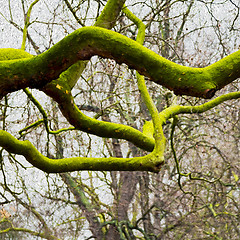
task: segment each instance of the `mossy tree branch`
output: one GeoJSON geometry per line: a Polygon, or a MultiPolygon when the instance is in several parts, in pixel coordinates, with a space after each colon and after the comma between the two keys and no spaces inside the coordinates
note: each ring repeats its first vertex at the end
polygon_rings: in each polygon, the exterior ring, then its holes
{"type": "Polygon", "coordinates": [[[25,50],[26,44],[27,34],[27,30],[30,24],[30,19],[31,13],[33,6],[39,2],[39,0],[34,0],[36,1],[32,2],[27,12],[24,26],[23,31],[23,37],[21,49],[24,50],[25,50]]]}
{"type": "MultiPolygon", "coordinates": [[[[6,132],[2,131],[0,134],[2,145],[2,147],[9,151],[19,154],[21,154],[31,163],[36,167],[46,172],[54,172],[71,171],[88,169],[95,170],[137,170],[158,171],[163,162],[163,152],[158,152],[157,149],[148,155],[143,157],[135,158],[72,158],[56,160],[47,158],[39,153],[30,142],[26,141],[22,142],[16,139],[6,132]],[[27,152],[27,148],[31,148],[31,150],[27,152]],[[9,139],[11,139],[12,144],[11,145],[9,139]],[[64,166],[60,167],[61,163],[64,166]]],[[[148,137],[136,130],[132,128],[118,124],[109,124],[89,118],[81,113],[73,102],[73,99],[70,93],[69,86],[66,81],[60,81],[66,79],[66,75],[62,75],[58,80],[51,83],[43,90],[50,95],[54,95],[57,99],[54,99],[60,103],[60,107],[66,106],[67,109],[70,109],[69,114],[69,120],[73,119],[77,119],[76,123],[72,125],[79,125],[82,129],[85,122],[87,132],[94,130],[99,129],[99,136],[103,131],[105,136],[108,131],[112,138],[114,132],[119,136],[119,132],[124,134],[125,138],[137,139],[144,149],[149,146],[148,142],[150,142],[150,150],[152,150],[154,146],[154,140],[148,137]],[[108,127],[113,125],[114,129],[108,127]],[[146,140],[144,141],[139,141],[139,135],[141,140],[146,140]],[[53,90],[56,94],[51,94],[53,90]],[[78,116],[73,118],[71,117],[77,115],[78,116]]],[[[153,103],[149,105],[152,110],[153,103]]],[[[66,113],[63,108],[62,112],[66,113]]],[[[158,116],[158,112],[154,115],[158,116]]],[[[140,79],[144,82],[143,78],[140,79]]]]}
{"type": "MultiPolygon", "coordinates": [[[[190,114],[199,113],[197,114],[203,113],[213,108],[226,101],[240,98],[240,92],[234,92],[226,94],[225,94],[218,97],[210,101],[200,105],[194,106],[190,106],[172,105],[161,112],[160,111],[159,115],[163,123],[165,123],[168,119],[173,118],[181,114],[190,114]]],[[[152,121],[146,121],[144,125],[144,131],[147,136],[150,137],[154,135],[153,125],[152,121]]]]}
{"type": "MultiPolygon", "coordinates": [[[[159,113],[147,89],[145,82],[144,76],[140,75],[137,71],[136,76],[139,90],[141,94],[141,96],[145,103],[149,111],[152,118],[154,132],[153,134],[155,141],[155,147],[153,151],[153,154],[155,154],[155,157],[161,159],[163,165],[164,161],[164,155],[166,139],[165,138],[162,127],[163,123],[161,117],[160,119],[159,113]]],[[[140,19],[138,18],[125,6],[123,10],[127,17],[136,24],[138,28],[138,32],[136,40],[138,43],[143,44],[145,39],[145,31],[146,27],[140,19]]]]}
{"type": "Polygon", "coordinates": [[[158,172],[162,164],[162,160],[157,158],[153,153],[147,155],[142,157],[128,158],[118,158],[114,157],[104,158],[98,158],[78,157],[58,159],[52,159],[48,158],[43,155],[28,141],[22,141],[18,140],[10,134],[4,130],[0,130],[0,146],[4,148],[6,151],[24,156],[28,162],[32,164],[35,167],[49,173],[56,173],[83,170],[113,171],[149,171],[158,172]]]}
{"type": "Polygon", "coordinates": [[[51,96],[55,101],[59,103],[59,107],[64,116],[68,121],[72,125],[78,130],[79,130],[102,137],[113,138],[124,139],[133,143],[138,147],[148,151],[152,151],[154,147],[155,143],[154,139],[150,138],[141,132],[134,128],[126,125],[102,121],[89,117],[81,112],[76,105],[67,84],[62,81],[57,80],[51,82],[52,87],[43,88],[43,90],[47,95],[51,96]]]}
{"type": "MultiPolygon", "coordinates": [[[[10,152],[23,155],[34,166],[46,172],[61,172],[81,170],[104,170],[149,171],[158,172],[163,162],[163,154],[165,146],[165,138],[162,131],[162,125],[169,118],[181,113],[189,113],[205,111],[226,100],[240,97],[233,94],[219,100],[212,100],[207,105],[195,107],[171,106],[159,114],[150,97],[146,88],[143,76],[137,75],[139,89],[153,118],[154,129],[146,121],[145,130],[153,129],[151,134],[146,134],[123,124],[108,123],[90,118],[80,112],[75,103],[71,94],[71,90],[78,79],[85,66],[86,62],[79,62],[79,60],[87,60],[96,55],[114,59],[119,63],[126,63],[129,67],[134,68],[151,80],[172,90],[176,93],[207,98],[212,97],[216,90],[220,89],[240,76],[238,67],[240,60],[240,51],[233,54],[206,68],[193,68],[181,66],[167,60],[141,45],[143,41],[145,27],[138,18],[125,7],[124,12],[139,28],[139,33],[137,39],[138,43],[126,37],[112,31],[97,27],[84,27],[70,34],[46,52],[37,56],[33,56],[23,51],[14,49],[1,49],[0,54],[0,75],[0,97],[17,90],[27,87],[37,88],[43,91],[57,101],[62,112],[69,122],[77,129],[103,137],[109,137],[125,139],[132,142],[138,147],[152,152],[146,156],[134,158],[90,158],[80,157],[60,159],[50,159],[44,156],[28,141],[19,141],[4,130],[0,130],[0,146],[10,152]]],[[[110,15],[106,13],[99,17],[97,26],[103,26],[104,19],[112,18],[116,20],[116,15],[110,15]]],[[[112,4],[119,13],[119,6],[113,5],[118,2],[125,3],[120,0],[110,0],[106,6],[112,4]]],[[[110,24],[104,27],[110,28],[114,25],[110,24]]]]}
{"type": "Polygon", "coordinates": [[[94,25],[94,26],[101,27],[106,29],[110,29],[113,28],[116,23],[118,17],[126,0],[108,0],[103,10],[100,15],[97,19],[94,25]]]}
{"type": "MultiPolygon", "coordinates": [[[[115,59],[119,63],[125,63],[126,64],[151,80],[172,90],[177,94],[194,96],[207,98],[211,98],[217,90],[222,88],[239,77],[240,73],[239,65],[240,59],[240,50],[205,68],[193,68],[179,65],[168,60],[162,57],[138,43],[118,33],[98,27],[83,27],[70,34],[47,51],[37,56],[22,59],[0,62],[0,98],[9,93],[26,87],[35,88],[40,88],[53,80],[58,78],[61,73],[79,60],[87,60],[96,55],[107,58],[115,59]]],[[[18,51],[12,49],[6,50],[3,51],[18,51]]],[[[18,54],[22,54],[19,49],[18,54]]]]}
{"type": "MultiPolygon", "coordinates": [[[[80,61],[75,64],[71,66],[68,70],[62,73],[58,79],[53,81],[45,86],[41,90],[45,92],[49,96],[53,98],[59,105],[60,109],[71,125],[72,124],[77,129],[89,133],[94,134],[101,137],[108,137],[128,140],[137,146],[148,151],[152,151],[154,147],[155,143],[154,139],[148,137],[144,134],[137,130],[131,127],[120,124],[113,123],[100,121],[89,117],[83,114],[77,107],[71,94],[71,89],[75,84],[84,68],[85,68],[86,62],[80,61]]],[[[101,24],[105,22],[111,22],[111,25],[104,26],[110,28],[117,17],[120,11],[119,6],[123,5],[124,1],[118,0],[110,0],[106,5],[103,11],[100,16],[97,20],[95,25],[102,26],[101,24]],[[111,9],[115,6],[114,10],[111,9]]]]}
{"type": "Polygon", "coordinates": [[[171,118],[180,114],[190,114],[199,113],[199,114],[207,111],[226,101],[240,98],[240,92],[234,92],[226,94],[225,94],[218,97],[210,101],[200,105],[196,106],[189,106],[173,105],[167,108],[160,113],[161,118],[165,121],[170,118],[171,118]]]}
{"type": "MultiPolygon", "coordinates": [[[[29,141],[22,141],[18,140],[10,134],[4,130],[0,130],[0,146],[6,150],[12,153],[23,155],[29,163],[38,168],[46,172],[52,173],[59,172],[73,171],[80,170],[100,170],[104,171],[109,170],[144,171],[149,171],[158,172],[164,160],[154,151],[146,156],[133,158],[116,158],[112,157],[108,158],[97,158],[77,157],[61,159],[50,159],[44,156],[40,153],[37,150],[29,141]]],[[[207,103],[203,104],[199,106],[172,106],[168,108],[159,114],[161,120],[161,124],[168,119],[178,114],[183,113],[200,113],[208,110],[227,100],[240,98],[240,91],[235,93],[230,93],[219,97],[207,103]]],[[[148,129],[152,128],[149,124],[148,129]]]]}

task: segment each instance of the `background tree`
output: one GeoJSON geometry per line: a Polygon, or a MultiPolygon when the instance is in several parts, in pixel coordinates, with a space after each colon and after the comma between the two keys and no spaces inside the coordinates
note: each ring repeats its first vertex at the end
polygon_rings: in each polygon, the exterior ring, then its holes
{"type": "MultiPolygon", "coordinates": [[[[144,172],[81,172],[54,174],[44,174],[16,155],[2,151],[2,209],[2,234],[9,234],[13,232],[24,232],[44,239],[82,239],[84,234],[99,239],[180,239],[239,239],[239,101],[226,102],[204,113],[200,113],[201,108],[197,107],[207,101],[189,97],[177,97],[171,92],[151,82],[146,82],[150,94],[159,111],[165,113],[167,109],[175,111],[175,105],[187,106],[181,109],[192,114],[173,116],[167,121],[163,128],[167,143],[165,154],[166,163],[158,175],[144,172]]],[[[126,2],[128,8],[140,18],[146,27],[145,45],[161,55],[175,62],[190,66],[203,67],[212,63],[236,50],[238,46],[237,37],[239,33],[237,23],[239,7],[231,1],[224,3],[217,2],[207,3],[195,1],[182,2],[168,0],[160,2],[126,2]],[[216,7],[231,12],[230,18],[222,20],[215,12],[216,7]],[[209,12],[204,22],[198,22],[198,15],[202,13],[209,12]],[[207,37],[208,41],[201,40],[207,37]]],[[[9,132],[17,138],[30,140],[41,153],[53,160],[72,156],[81,157],[134,157],[146,155],[146,151],[136,148],[132,143],[119,139],[100,139],[90,134],[77,131],[63,118],[55,101],[38,91],[30,91],[26,89],[24,93],[18,92],[5,96],[2,101],[2,129],[9,132]]],[[[79,70],[75,78],[81,77],[72,90],[72,94],[77,107],[88,116],[108,122],[119,122],[137,129],[151,125],[151,114],[139,94],[135,73],[124,65],[119,65],[110,60],[94,57],[89,62],[76,64],[74,71],[79,70]]],[[[125,8],[122,12],[119,1],[115,15],[110,17],[115,21],[107,21],[106,9],[100,2],[88,1],[77,2],[57,1],[53,6],[48,6],[49,13],[47,19],[41,19],[32,13],[32,21],[29,26],[29,18],[25,17],[25,28],[15,20],[11,1],[8,13],[1,13],[17,31],[27,29],[28,35],[27,50],[38,54],[48,49],[66,35],[79,27],[94,24],[93,20],[100,16],[95,25],[110,28],[135,40],[142,23],[125,8]]],[[[225,93],[240,91],[238,80],[217,94],[225,100],[234,95],[225,93]]],[[[44,91],[51,96],[52,84],[61,89],[61,78],[44,87],[44,91]]],[[[32,2],[22,1],[23,17],[29,10],[32,2]]],[[[44,1],[39,0],[31,10],[44,8],[44,1]]],[[[152,139],[150,126],[146,139],[152,139]]],[[[109,5],[118,1],[108,1],[109,5]]]]}

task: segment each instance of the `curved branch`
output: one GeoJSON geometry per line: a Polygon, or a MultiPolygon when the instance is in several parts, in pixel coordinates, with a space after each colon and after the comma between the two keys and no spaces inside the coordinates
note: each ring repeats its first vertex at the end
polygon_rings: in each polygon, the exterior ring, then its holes
{"type": "MultiPolygon", "coordinates": [[[[0,97],[14,91],[28,87],[35,88],[40,88],[53,80],[58,78],[61,73],[79,60],[86,60],[95,55],[107,58],[115,59],[119,63],[124,63],[126,64],[151,80],[172,90],[179,95],[187,95],[207,98],[211,98],[215,92],[236,79],[240,76],[240,70],[239,66],[240,60],[240,50],[205,68],[193,68],[179,65],[164,58],[134,41],[118,33],[98,27],[84,27],[75,31],[63,39],[47,51],[37,56],[29,58],[0,62],[0,97]]],[[[14,51],[13,49],[8,51],[14,51]]]]}
{"type": "Polygon", "coordinates": [[[126,0],[108,0],[106,4],[100,15],[97,19],[94,25],[95,26],[104,28],[109,29],[113,28],[116,23],[118,17],[126,0]]]}
{"type": "MultiPolygon", "coordinates": [[[[231,93],[225,94],[218,97],[210,101],[200,105],[196,106],[189,106],[173,105],[165,109],[161,112],[159,113],[160,119],[161,117],[162,122],[166,122],[167,120],[176,116],[180,114],[192,114],[197,113],[199,114],[207,111],[226,101],[240,98],[240,92],[233,92],[231,93]]],[[[144,124],[143,129],[143,133],[150,138],[153,136],[154,128],[153,130],[153,125],[152,121],[146,121],[144,124]]]]}
{"type": "Polygon", "coordinates": [[[154,151],[147,155],[142,157],[128,158],[121,158],[111,157],[107,158],[77,157],[58,159],[52,159],[48,158],[43,155],[33,146],[31,142],[27,141],[22,141],[18,140],[10,134],[4,130],[0,130],[0,146],[4,148],[6,151],[24,156],[28,162],[37,168],[45,172],[50,173],[57,173],[74,171],[85,170],[110,171],[147,171],[158,172],[160,169],[164,161],[163,152],[158,152],[154,151]]]}
{"type": "Polygon", "coordinates": [[[47,95],[52,97],[59,105],[60,110],[69,123],[73,125],[76,129],[92,134],[96,135],[100,137],[124,139],[131,142],[135,145],[140,148],[148,151],[152,151],[155,145],[155,140],[149,137],[138,130],[126,125],[109,122],[101,121],[90,117],[84,114],[80,111],[76,105],[72,96],[69,88],[67,84],[62,77],[57,80],[52,81],[47,87],[42,89],[47,95]]]}
{"type": "Polygon", "coordinates": [[[168,119],[173,117],[179,114],[185,114],[202,113],[207,111],[228,100],[231,100],[240,98],[240,92],[234,92],[226,94],[225,94],[218,97],[210,101],[200,105],[196,106],[189,106],[173,105],[167,108],[160,113],[161,118],[165,121],[168,119]]]}

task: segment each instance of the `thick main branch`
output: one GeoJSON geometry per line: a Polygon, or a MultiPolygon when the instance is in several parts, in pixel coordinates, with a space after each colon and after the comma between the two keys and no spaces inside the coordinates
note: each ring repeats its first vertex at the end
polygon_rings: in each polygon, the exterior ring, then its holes
{"type": "Polygon", "coordinates": [[[98,27],[84,27],[70,34],[47,51],[35,57],[0,62],[0,98],[8,93],[27,87],[36,88],[40,88],[53,80],[58,78],[61,73],[79,60],[86,60],[95,55],[107,58],[115,59],[119,63],[124,63],[133,68],[153,81],[172,90],[177,94],[182,95],[188,95],[207,98],[211,98],[214,94],[216,90],[220,89],[229,83],[240,77],[240,70],[239,66],[240,60],[240,50],[210,66],[205,68],[194,68],[182,66],[167,60],[136,42],[118,33],[98,27]]]}

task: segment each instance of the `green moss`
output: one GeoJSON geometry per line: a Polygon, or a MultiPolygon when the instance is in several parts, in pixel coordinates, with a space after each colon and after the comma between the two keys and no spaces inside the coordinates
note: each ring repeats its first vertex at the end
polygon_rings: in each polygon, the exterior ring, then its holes
{"type": "Polygon", "coordinates": [[[119,15],[124,4],[126,0],[108,0],[103,10],[100,15],[97,19],[95,24],[94,25],[98,27],[107,28],[105,29],[110,29],[114,26],[119,15]]]}
{"type": "Polygon", "coordinates": [[[172,62],[162,57],[132,40],[115,32],[101,28],[95,27],[84,27],[72,33],[44,53],[32,58],[0,62],[0,73],[1,71],[0,86],[5,90],[4,94],[0,88],[1,95],[6,94],[5,92],[11,92],[26,87],[26,86],[39,88],[54,79],[57,79],[62,72],[78,61],[90,59],[94,55],[115,59],[119,63],[126,63],[129,67],[134,68],[151,80],[172,90],[177,94],[182,95],[188,95],[208,98],[212,96],[216,90],[222,87],[240,76],[239,64],[240,58],[240,51],[239,51],[217,63],[209,67],[201,69],[182,66],[172,62]],[[6,82],[11,79],[11,83],[6,82]]]}
{"type": "Polygon", "coordinates": [[[200,105],[196,106],[187,106],[173,105],[167,108],[160,113],[160,117],[164,122],[168,119],[180,114],[187,114],[202,113],[207,111],[213,108],[227,100],[236,99],[240,98],[240,92],[233,92],[223,95],[222,95],[210,101],[200,105]]]}
{"type": "Polygon", "coordinates": [[[72,124],[76,129],[102,137],[123,139],[127,140],[131,142],[137,146],[148,151],[152,151],[154,149],[155,141],[153,138],[150,138],[139,131],[129,126],[121,124],[106,122],[91,118],[87,116],[80,111],[76,105],[69,89],[67,83],[57,80],[55,80],[50,83],[51,87],[47,86],[48,87],[42,89],[45,93],[52,97],[55,101],[59,103],[59,108],[70,124],[72,124]]]}
{"type": "Polygon", "coordinates": [[[0,146],[10,152],[23,155],[27,161],[37,168],[49,173],[56,173],[83,170],[113,171],[117,170],[124,171],[149,171],[158,172],[160,168],[159,167],[162,163],[162,156],[158,157],[152,153],[148,155],[143,157],[127,158],[92,158],[78,157],[59,159],[50,159],[44,156],[40,153],[37,150],[29,141],[22,141],[18,140],[8,133],[6,131],[0,130],[0,146]]]}
{"type": "Polygon", "coordinates": [[[19,49],[7,48],[3,48],[1,49],[0,50],[0,61],[4,61],[18,59],[26,58],[30,58],[33,56],[25,51],[19,49]]]}
{"type": "MultiPolygon", "coordinates": [[[[77,66],[77,61],[88,59],[94,55],[116,59],[120,63],[124,62],[157,83],[172,89],[178,94],[185,94],[195,96],[210,97],[209,91],[218,89],[239,76],[239,71],[240,51],[206,68],[200,69],[181,66],[167,60],[132,40],[117,33],[97,27],[86,27],[76,31],[65,38],[46,52],[34,57],[21,50],[11,49],[3,49],[0,53],[0,95],[29,86],[40,88],[60,104],[61,110],[70,123],[78,129],[103,137],[110,137],[124,139],[130,141],[141,148],[153,152],[146,156],[137,158],[70,158],[57,160],[46,158],[37,151],[29,141],[19,141],[4,131],[0,131],[0,145],[8,151],[22,155],[37,168],[47,172],[57,172],[81,170],[124,170],[131,171],[136,170],[157,172],[164,161],[163,157],[166,141],[162,129],[162,123],[167,119],[181,113],[203,112],[215,106],[226,99],[222,97],[200,106],[195,107],[181,106],[171,106],[158,115],[144,85],[143,77],[139,78],[139,88],[151,113],[154,123],[154,140],[152,136],[152,128],[151,123],[145,125],[144,134],[130,127],[121,124],[107,123],[90,118],[80,112],[74,102],[70,91],[82,69],[71,80],[71,71],[75,72],[81,65],[77,66]],[[70,67],[74,69],[64,73],[61,73],[70,67]]],[[[231,95],[226,98],[237,98],[239,95],[231,95]]]]}
{"type": "Polygon", "coordinates": [[[152,121],[145,121],[143,127],[143,134],[149,137],[150,138],[155,139],[153,138],[154,130],[153,126],[152,121]]]}
{"type": "Polygon", "coordinates": [[[218,89],[220,89],[228,84],[233,80],[239,78],[240,72],[239,64],[240,60],[240,50],[236,52],[235,52],[213,64],[205,68],[213,82],[216,84],[218,89]]]}

